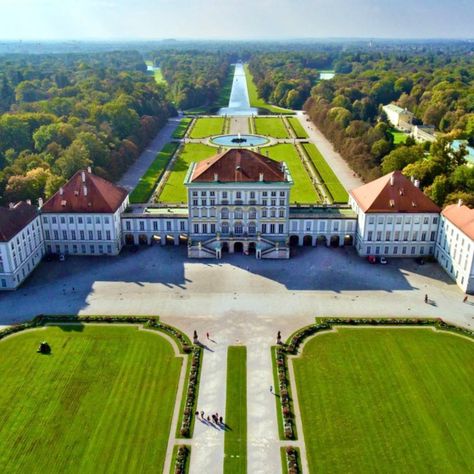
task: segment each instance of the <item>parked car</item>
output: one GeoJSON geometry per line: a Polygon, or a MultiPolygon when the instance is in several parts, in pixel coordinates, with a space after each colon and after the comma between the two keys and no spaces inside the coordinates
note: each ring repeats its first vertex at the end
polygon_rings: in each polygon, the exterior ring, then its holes
{"type": "Polygon", "coordinates": [[[381,256],[379,260],[380,264],[385,265],[388,263],[387,259],[383,256],[381,256]]]}
{"type": "Polygon", "coordinates": [[[375,256],[371,255],[370,254],[367,258],[369,263],[374,264],[378,263],[377,262],[377,260],[375,256]]]}

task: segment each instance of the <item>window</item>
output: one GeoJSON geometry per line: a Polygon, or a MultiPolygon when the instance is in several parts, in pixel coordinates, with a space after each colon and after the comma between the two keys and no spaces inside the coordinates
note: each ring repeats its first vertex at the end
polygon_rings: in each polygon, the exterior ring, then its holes
{"type": "Polygon", "coordinates": [[[268,213],[267,209],[265,208],[263,209],[262,210],[262,217],[266,218],[268,213]]]}
{"type": "Polygon", "coordinates": [[[49,230],[45,230],[45,234],[46,240],[50,240],[50,232],[49,230]]]}
{"type": "Polygon", "coordinates": [[[386,241],[390,241],[391,237],[391,233],[390,231],[386,231],[385,239],[386,241]]]}
{"type": "Polygon", "coordinates": [[[228,197],[228,194],[225,190],[222,194],[222,198],[225,199],[229,198],[228,197]]]}
{"type": "Polygon", "coordinates": [[[239,235],[243,233],[243,228],[242,223],[238,222],[240,223],[236,223],[234,227],[235,234],[239,235]]]}
{"type": "Polygon", "coordinates": [[[207,195],[206,191],[201,191],[201,196],[206,196],[207,195]]]}
{"type": "Polygon", "coordinates": [[[262,205],[265,206],[267,206],[268,202],[268,200],[267,199],[263,199],[262,201],[262,205]]]}
{"type": "Polygon", "coordinates": [[[414,217],[414,224],[420,224],[420,217],[414,217]]]}
{"type": "Polygon", "coordinates": [[[397,218],[396,216],[396,224],[401,224],[402,222],[402,217],[398,216],[397,218]]]}
{"type": "Polygon", "coordinates": [[[242,194],[239,190],[237,193],[236,191],[236,199],[240,199],[242,198],[242,194]]]}
{"type": "MultiPolygon", "coordinates": [[[[48,223],[48,219],[45,215],[43,218],[43,223],[48,223]]],[[[4,281],[3,279],[2,281],[4,281]]]]}
{"type": "Polygon", "coordinates": [[[98,230],[100,231],[97,231],[97,238],[98,240],[102,240],[102,231],[98,230]]]}
{"type": "Polygon", "coordinates": [[[249,218],[252,219],[256,219],[256,217],[257,213],[255,208],[250,208],[249,211],[249,218]]]}
{"type": "Polygon", "coordinates": [[[276,209],[272,208],[271,211],[271,217],[274,218],[276,217],[276,209]]]}
{"type": "Polygon", "coordinates": [[[110,220],[108,216],[107,216],[105,217],[104,218],[104,222],[105,224],[109,224],[110,220]]]}
{"type": "Polygon", "coordinates": [[[92,224],[92,217],[87,217],[87,221],[86,219],[87,224],[92,224]]]}
{"type": "Polygon", "coordinates": [[[202,227],[202,233],[207,234],[207,224],[203,224],[202,227]]]}
{"type": "Polygon", "coordinates": [[[412,246],[411,249],[411,254],[414,255],[416,250],[416,247],[412,246]]]}
{"type": "Polygon", "coordinates": [[[199,217],[199,209],[195,208],[193,208],[192,212],[192,216],[195,217],[199,217]]]}
{"type": "Polygon", "coordinates": [[[434,231],[432,231],[430,235],[430,240],[433,241],[435,240],[436,232],[434,231]]]}
{"type": "Polygon", "coordinates": [[[400,233],[399,231],[395,231],[394,235],[394,239],[395,241],[399,241],[400,239],[400,233]]]}
{"type": "Polygon", "coordinates": [[[112,253],[112,249],[111,245],[107,245],[107,253],[111,254],[112,253]]]}
{"type": "Polygon", "coordinates": [[[194,224],[193,229],[194,229],[194,233],[197,233],[195,234],[199,233],[199,224],[194,224]]]}
{"type": "Polygon", "coordinates": [[[88,238],[89,240],[93,240],[94,236],[93,235],[93,231],[88,231],[88,238]]]}
{"type": "Polygon", "coordinates": [[[262,232],[264,235],[267,231],[267,224],[262,224],[262,232]]]}
{"type": "Polygon", "coordinates": [[[373,232],[371,231],[368,232],[368,237],[367,239],[368,241],[372,241],[373,237],[373,232]]]}
{"type": "Polygon", "coordinates": [[[106,240],[111,240],[111,234],[110,230],[106,230],[106,240]]]}
{"type": "Polygon", "coordinates": [[[3,279],[1,281],[1,286],[4,288],[6,288],[6,281],[7,280],[3,279]]]}
{"type": "Polygon", "coordinates": [[[229,224],[227,222],[223,222],[221,227],[223,235],[224,234],[228,234],[229,232],[229,224]]]}
{"type": "Polygon", "coordinates": [[[205,199],[201,199],[201,205],[203,206],[207,206],[207,200],[205,199]]]}
{"type": "Polygon", "coordinates": [[[90,247],[90,253],[93,254],[95,253],[95,247],[96,246],[92,245],[90,247]]]}
{"type": "Polygon", "coordinates": [[[378,224],[383,224],[384,222],[384,218],[383,216],[379,216],[378,219],[378,224]]]}
{"type": "Polygon", "coordinates": [[[198,199],[193,199],[193,206],[198,206],[198,199]]]}
{"type": "Polygon", "coordinates": [[[284,209],[280,209],[279,212],[279,216],[280,218],[284,218],[285,216],[285,211],[284,209]]]}
{"type": "Polygon", "coordinates": [[[429,224],[429,217],[424,217],[423,220],[423,224],[429,224]]]}
{"type": "Polygon", "coordinates": [[[374,216],[370,216],[368,220],[369,225],[370,224],[374,224],[375,220],[374,216]]]}
{"type": "Polygon", "coordinates": [[[270,233],[273,234],[275,233],[275,224],[270,224],[270,233]]]}
{"type": "Polygon", "coordinates": [[[393,253],[394,255],[398,254],[398,248],[396,245],[393,249],[393,253]]]}
{"type": "Polygon", "coordinates": [[[335,232],[339,231],[339,223],[340,222],[337,221],[333,222],[333,231],[337,231],[335,232]]]}
{"type": "Polygon", "coordinates": [[[285,204],[285,200],[281,199],[280,198],[279,204],[280,206],[284,206],[285,204]]]}
{"type": "Polygon", "coordinates": [[[285,191],[280,191],[280,197],[285,197],[285,191]]]}
{"type": "Polygon", "coordinates": [[[53,216],[52,219],[52,223],[55,224],[56,224],[57,220],[55,216],[53,216]]]}
{"type": "Polygon", "coordinates": [[[154,231],[158,231],[158,221],[153,221],[153,229],[154,231]]]}
{"type": "Polygon", "coordinates": [[[61,224],[65,224],[66,221],[64,216],[61,216],[60,218],[60,222],[61,224]]]}
{"type": "Polygon", "coordinates": [[[145,229],[145,225],[144,221],[139,221],[139,229],[140,231],[144,231],[145,229]]]}
{"type": "Polygon", "coordinates": [[[387,224],[392,224],[393,222],[393,216],[392,218],[391,216],[387,218],[387,224]]]}
{"type": "Polygon", "coordinates": [[[226,208],[222,208],[221,211],[221,218],[224,219],[228,219],[229,217],[229,210],[226,208]]]}
{"type": "Polygon", "coordinates": [[[438,222],[438,217],[433,217],[433,224],[437,224],[438,222]]]}
{"type": "Polygon", "coordinates": [[[403,238],[404,241],[408,241],[409,237],[409,231],[404,231],[403,238]]]}
{"type": "Polygon", "coordinates": [[[415,241],[418,239],[418,232],[416,231],[413,232],[412,240],[415,241]]]}
{"type": "Polygon", "coordinates": [[[57,232],[57,230],[54,230],[54,240],[59,240],[58,230],[57,232]]]}
{"type": "Polygon", "coordinates": [[[243,218],[243,214],[242,209],[238,208],[236,208],[234,212],[234,218],[237,219],[241,219],[243,218]]]}
{"type": "Polygon", "coordinates": [[[250,193],[250,199],[255,199],[255,193],[256,192],[252,191],[250,193]]]}
{"type": "Polygon", "coordinates": [[[385,246],[387,247],[384,247],[384,253],[386,256],[389,252],[389,247],[385,246]]]}
{"type": "Polygon", "coordinates": [[[78,250],[78,246],[74,244],[73,247],[73,253],[76,254],[77,254],[78,250]]]}
{"type": "Polygon", "coordinates": [[[411,217],[407,216],[405,219],[405,224],[411,224],[411,217]]]}
{"type": "Polygon", "coordinates": [[[67,240],[67,231],[63,230],[62,232],[62,236],[63,240],[67,240]]]}
{"type": "MultiPolygon", "coordinates": [[[[85,240],[85,234],[83,230],[80,230],[80,240],[85,240]]],[[[83,252],[85,253],[85,249],[83,252]]]]}
{"type": "Polygon", "coordinates": [[[283,234],[284,232],[284,226],[283,224],[279,224],[278,227],[278,232],[279,234],[283,234]]]}
{"type": "Polygon", "coordinates": [[[215,234],[216,232],[216,225],[214,224],[210,224],[210,233],[215,234]]]}
{"type": "Polygon", "coordinates": [[[271,199],[271,206],[276,206],[276,199],[271,199]]]}
{"type": "Polygon", "coordinates": [[[370,254],[371,252],[371,248],[369,245],[367,248],[367,254],[370,254]]]}
{"type": "Polygon", "coordinates": [[[426,241],[426,232],[422,232],[421,235],[421,241],[426,241]]]}
{"type": "Polygon", "coordinates": [[[74,219],[71,215],[69,218],[69,223],[72,224],[74,223],[74,219]]]}
{"type": "Polygon", "coordinates": [[[252,235],[256,234],[256,227],[255,223],[250,223],[248,229],[249,234],[252,235]]]}
{"type": "Polygon", "coordinates": [[[127,221],[125,222],[126,226],[126,230],[130,231],[131,229],[131,222],[129,221],[127,221]]]}
{"type": "Polygon", "coordinates": [[[171,221],[166,221],[166,229],[167,231],[171,231],[172,229],[171,221]]]}
{"type": "Polygon", "coordinates": [[[180,221],[180,231],[185,231],[185,221],[180,221]]]}
{"type": "Polygon", "coordinates": [[[78,217],[78,223],[81,224],[83,223],[83,218],[82,217],[78,217]]]}
{"type": "Polygon", "coordinates": [[[192,194],[194,196],[198,196],[198,192],[197,191],[193,191],[192,194]]]}
{"type": "Polygon", "coordinates": [[[103,254],[103,246],[101,243],[98,248],[99,248],[99,253],[102,254],[103,254]]]}
{"type": "Polygon", "coordinates": [[[81,245],[81,251],[84,255],[86,252],[86,247],[85,245],[81,245]]]}

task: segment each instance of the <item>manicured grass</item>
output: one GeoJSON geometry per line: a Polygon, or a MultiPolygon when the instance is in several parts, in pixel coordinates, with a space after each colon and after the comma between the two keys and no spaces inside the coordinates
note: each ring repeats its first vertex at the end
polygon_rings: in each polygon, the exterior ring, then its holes
{"type": "Polygon", "coordinates": [[[209,146],[198,143],[189,143],[184,146],[176,160],[172,171],[161,193],[158,198],[159,201],[173,203],[185,203],[187,200],[187,195],[185,187],[183,183],[188,169],[191,163],[201,161],[217,153],[217,149],[209,146]]]}
{"type": "Polygon", "coordinates": [[[340,472],[363,473],[374,472],[425,473],[438,472],[449,473],[472,472],[474,455],[474,383],[474,342],[445,332],[436,333],[425,328],[338,328],[337,332],[318,335],[306,343],[301,357],[293,360],[299,402],[310,472],[340,472]]]}
{"type": "Polygon", "coordinates": [[[404,144],[409,135],[409,134],[397,130],[392,128],[389,131],[393,138],[393,143],[396,145],[400,144],[404,144]]]}
{"type": "Polygon", "coordinates": [[[2,389],[0,393],[0,463],[3,472],[97,472],[99,465],[111,472],[162,472],[167,447],[182,361],[176,357],[170,344],[157,333],[148,333],[131,326],[55,326],[23,333],[0,341],[0,369],[2,376],[2,389]],[[38,343],[45,340],[52,346],[52,355],[36,354],[38,343]]]}
{"type": "Polygon", "coordinates": [[[348,203],[348,193],[342,185],[332,169],[328,164],[320,152],[313,143],[304,143],[303,147],[310,158],[332,197],[335,203],[348,203]]]}
{"type": "Polygon", "coordinates": [[[288,117],[288,121],[294,132],[297,138],[308,138],[308,135],[298,118],[294,117],[288,117]]]}
{"type": "Polygon", "coordinates": [[[262,152],[265,156],[268,152],[269,157],[278,161],[285,161],[289,168],[294,184],[291,190],[291,203],[314,203],[319,202],[319,198],[316,192],[305,168],[295,148],[292,144],[279,144],[277,145],[263,148],[262,152]]]}
{"type": "MultiPolygon", "coordinates": [[[[162,83],[166,83],[166,81],[162,73],[161,68],[158,67],[153,71],[155,80],[155,82],[159,84],[162,83]]],[[[149,66],[153,66],[153,62],[151,61],[145,61],[148,67],[149,66]]]]}
{"type": "Polygon", "coordinates": [[[214,135],[219,135],[224,132],[225,118],[223,117],[203,117],[197,119],[190,133],[190,138],[196,139],[208,137],[214,135]]]}
{"type": "Polygon", "coordinates": [[[283,139],[286,138],[290,138],[289,133],[280,117],[255,117],[255,129],[257,134],[283,139]]]}
{"type": "Polygon", "coordinates": [[[294,111],[271,105],[266,103],[263,99],[259,97],[257,89],[253,79],[253,77],[248,68],[248,64],[244,64],[244,70],[246,75],[246,79],[249,97],[250,105],[251,107],[255,107],[266,110],[271,113],[278,114],[294,114],[294,111]]]}
{"type": "Polygon", "coordinates": [[[135,188],[129,196],[130,203],[143,203],[148,201],[157,183],[161,177],[167,165],[178,147],[178,144],[174,143],[167,143],[157,155],[155,159],[146,172],[142,177],[135,188]]]}
{"type": "Polygon", "coordinates": [[[193,119],[188,117],[182,118],[178,126],[175,130],[172,135],[172,138],[177,139],[181,139],[185,137],[187,130],[193,119]]]}
{"type": "Polygon", "coordinates": [[[246,397],[247,389],[246,378],[247,380],[246,367],[247,354],[246,347],[238,346],[231,346],[228,348],[227,361],[226,413],[224,421],[229,428],[225,431],[224,450],[224,474],[246,473],[247,457],[247,402],[246,397]]]}

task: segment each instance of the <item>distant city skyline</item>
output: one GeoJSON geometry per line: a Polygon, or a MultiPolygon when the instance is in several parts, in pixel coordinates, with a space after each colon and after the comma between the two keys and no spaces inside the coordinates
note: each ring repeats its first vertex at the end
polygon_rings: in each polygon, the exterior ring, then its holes
{"type": "Polygon", "coordinates": [[[396,4],[388,0],[257,0],[153,0],[52,0],[0,0],[1,15],[0,24],[0,40],[148,40],[168,38],[185,39],[225,39],[229,40],[250,39],[359,38],[421,39],[426,38],[474,38],[474,2],[470,0],[447,1],[439,0],[421,0],[414,2],[407,0],[398,0],[396,4]]]}

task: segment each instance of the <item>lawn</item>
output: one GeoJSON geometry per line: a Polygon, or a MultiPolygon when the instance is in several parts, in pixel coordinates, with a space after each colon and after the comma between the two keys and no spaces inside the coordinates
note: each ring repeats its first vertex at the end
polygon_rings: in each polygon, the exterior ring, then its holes
{"type": "Polygon", "coordinates": [[[280,139],[290,138],[289,133],[283,121],[280,117],[255,117],[255,130],[257,134],[262,135],[269,136],[280,139]]]}
{"type": "Polygon", "coordinates": [[[406,140],[409,136],[407,133],[399,131],[395,129],[390,129],[389,132],[392,135],[393,139],[393,143],[396,145],[400,144],[404,144],[406,140]]]}
{"type": "Polygon", "coordinates": [[[157,333],[147,333],[130,326],[77,326],[49,327],[5,338],[0,343],[0,369],[2,376],[2,389],[0,393],[0,462],[3,472],[89,472],[106,471],[119,473],[134,472],[162,472],[167,447],[182,361],[176,357],[170,344],[157,333]],[[47,340],[52,348],[52,355],[38,355],[36,351],[39,341],[47,340]]]}
{"type": "Polygon", "coordinates": [[[180,203],[187,203],[187,196],[186,189],[183,183],[188,169],[191,163],[201,161],[217,153],[217,148],[212,147],[198,143],[187,143],[181,151],[174,164],[173,168],[163,189],[158,198],[159,202],[180,203]]]}
{"type": "Polygon", "coordinates": [[[229,67],[229,72],[227,76],[219,93],[219,95],[214,105],[217,108],[228,107],[233,82],[234,74],[234,67],[229,67]]]}
{"type": "Polygon", "coordinates": [[[310,339],[304,347],[302,356],[293,360],[297,389],[310,472],[342,472],[361,473],[376,472],[421,473],[449,473],[474,472],[474,383],[474,342],[448,333],[436,333],[426,328],[338,328],[337,333],[326,333],[310,339]]]}
{"type": "Polygon", "coordinates": [[[225,125],[225,117],[203,117],[197,119],[190,133],[190,138],[195,139],[205,138],[210,136],[223,134],[225,125]]]}
{"type": "Polygon", "coordinates": [[[348,203],[348,194],[331,168],[315,145],[311,143],[304,143],[303,147],[306,152],[313,163],[318,173],[321,177],[335,203],[348,203]]]}
{"type": "Polygon", "coordinates": [[[148,201],[157,183],[161,177],[166,167],[179,145],[176,143],[167,143],[157,155],[155,159],[146,172],[139,181],[137,185],[130,195],[130,203],[143,203],[148,201]]]}
{"type": "Polygon", "coordinates": [[[298,118],[294,117],[288,117],[288,121],[295,134],[297,138],[308,138],[308,135],[298,118]]]}
{"type": "Polygon", "coordinates": [[[246,347],[238,346],[231,346],[228,348],[227,363],[226,411],[226,414],[224,421],[229,428],[225,433],[224,446],[224,474],[233,474],[246,473],[247,457],[247,402],[246,397],[247,387],[246,380],[247,376],[246,371],[246,360],[247,356],[246,347]]]}
{"type": "Polygon", "coordinates": [[[173,139],[181,139],[185,137],[187,130],[193,119],[188,117],[182,118],[178,126],[173,133],[172,136],[173,139]]]}
{"type": "MultiPolygon", "coordinates": [[[[155,81],[157,84],[166,83],[166,81],[162,73],[161,68],[157,67],[158,68],[155,68],[153,72],[155,80],[155,81]]],[[[149,66],[153,66],[153,62],[151,61],[145,61],[148,67],[149,66]]]]}
{"type": "Polygon", "coordinates": [[[266,110],[271,113],[278,114],[294,114],[294,111],[287,109],[271,105],[266,103],[263,99],[259,97],[258,92],[251,73],[248,68],[248,64],[244,64],[244,68],[245,72],[248,91],[249,96],[250,106],[266,110]]]}
{"type": "Polygon", "coordinates": [[[268,150],[268,155],[269,157],[278,161],[285,161],[289,169],[294,182],[294,184],[291,190],[291,203],[314,203],[319,202],[319,198],[315,190],[308,174],[295,148],[292,144],[279,144],[277,145],[263,148],[262,152],[265,156],[268,150]]]}

